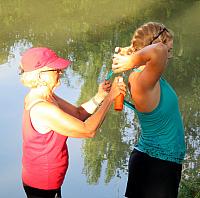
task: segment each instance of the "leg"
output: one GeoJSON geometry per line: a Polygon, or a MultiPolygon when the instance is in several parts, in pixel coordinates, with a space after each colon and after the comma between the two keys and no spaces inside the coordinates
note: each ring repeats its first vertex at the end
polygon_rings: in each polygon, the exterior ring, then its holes
{"type": "Polygon", "coordinates": [[[34,188],[26,185],[23,185],[25,192],[27,196],[27,198],[61,198],[61,188],[53,190],[46,190],[34,188]]]}
{"type": "Polygon", "coordinates": [[[182,165],[167,161],[158,159],[141,152],[134,149],[131,155],[129,162],[129,170],[127,186],[126,192],[125,196],[129,198],[177,198],[180,179],[181,179],[181,175],[182,165]]]}
{"type": "Polygon", "coordinates": [[[167,161],[158,159],[157,158],[149,157],[150,161],[148,169],[148,173],[146,182],[147,182],[145,194],[145,198],[177,198],[178,194],[179,183],[181,178],[181,175],[182,165],[167,161]]]}
{"type": "Polygon", "coordinates": [[[131,154],[129,161],[129,169],[127,186],[125,196],[129,198],[142,198],[144,197],[145,183],[147,171],[148,162],[146,158],[146,154],[136,150],[135,148],[131,154]]]}

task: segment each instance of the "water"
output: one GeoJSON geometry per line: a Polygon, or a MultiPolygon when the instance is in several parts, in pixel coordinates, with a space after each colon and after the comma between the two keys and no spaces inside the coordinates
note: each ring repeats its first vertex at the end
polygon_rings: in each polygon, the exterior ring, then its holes
{"type": "MultiPolygon", "coordinates": [[[[1,0],[0,7],[0,14],[1,18],[0,25],[0,88],[1,92],[0,103],[1,107],[0,122],[1,129],[0,150],[0,197],[7,198],[21,198],[25,197],[21,184],[21,169],[22,143],[21,128],[23,105],[23,99],[28,90],[20,84],[18,73],[18,69],[21,53],[26,49],[32,46],[43,46],[50,47],[62,56],[71,59],[73,63],[62,80],[62,86],[56,90],[57,94],[65,98],[73,104],[78,105],[87,100],[96,93],[99,80],[105,77],[111,66],[111,58],[116,46],[128,46],[134,29],[145,22],[150,21],[158,21],[162,22],[175,32],[174,48],[174,57],[170,62],[166,71],[165,76],[175,89],[179,97],[181,110],[185,126],[185,134],[187,146],[187,152],[179,196],[181,198],[198,196],[200,176],[200,100],[200,80],[199,76],[200,70],[199,44],[200,40],[200,26],[199,21],[200,1],[156,1],[146,0],[142,2],[138,0],[111,1],[107,0],[98,1],[74,0],[52,0],[48,2],[19,0],[1,0]],[[99,73],[105,64],[106,70],[99,78],[99,73]]],[[[133,112],[126,108],[122,113],[116,112],[112,108],[97,135],[94,139],[81,139],[69,138],[68,143],[70,158],[70,165],[63,186],[62,193],[64,198],[94,197],[99,198],[123,198],[126,184],[128,157],[133,147],[139,128],[137,120],[133,112]]]]}

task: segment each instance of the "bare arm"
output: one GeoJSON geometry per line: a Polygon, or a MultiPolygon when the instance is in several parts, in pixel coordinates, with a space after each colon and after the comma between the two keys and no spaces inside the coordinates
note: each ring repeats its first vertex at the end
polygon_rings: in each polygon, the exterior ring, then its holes
{"type": "Polygon", "coordinates": [[[54,105],[55,104],[44,102],[40,103],[36,105],[32,111],[32,113],[34,109],[34,114],[38,114],[37,115],[41,121],[42,119],[44,124],[50,128],[58,133],[66,136],[75,137],[93,137],[95,134],[95,132],[100,124],[101,124],[101,118],[105,116],[105,114],[110,106],[112,102],[110,98],[106,98],[102,105],[97,112],[93,116],[94,118],[89,121],[87,120],[84,122],[76,118],[71,115],[66,113],[59,108],[54,105]]]}
{"type": "Polygon", "coordinates": [[[78,119],[84,121],[90,116],[92,115],[88,113],[83,107],[79,106],[80,107],[75,107],[75,106],[71,104],[54,94],[54,99],[55,97],[56,101],[61,109],[66,113],[72,116],[73,116],[78,119]]]}
{"type": "MultiPolygon", "coordinates": [[[[54,94],[54,97],[59,106],[64,112],[69,114],[79,119],[80,120],[84,121],[93,114],[92,112],[88,111],[89,110],[85,107],[89,105],[82,105],[78,107],[75,107],[75,106],[71,104],[54,94]]],[[[111,83],[109,81],[105,81],[99,85],[98,91],[94,98],[99,97],[97,98],[101,100],[99,101],[95,101],[101,103],[110,90],[111,88],[111,83]]],[[[98,107],[97,105],[96,109],[98,107]]]]}
{"type": "Polygon", "coordinates": [[[138,85],[142,88],[147,89],[152,89],[155,85],[164,71],[166,67],[168,52],[167,46],[161,43],[156,43],[158,44],[154,44],[147,46],[133,54],[129,55],[121,56],[116,54],[114,60],[113,58],[113,63],[112,67],[114,72],[117,73],[136,68],[142,65],[146,65],[143,71],[138,75],[137,82],[137,87],[138,85]]]}
{"type": "Polygon", "coordinates": [[[142,49],[131,55],[121,56],[116,56],[113,61],[113,69],[115,73],[122,72],[133,68],[137,68],[142,65],[144,65],[141,72],[132,72],[129,78],[129,88],[137,110],[144,112],[150,112],[155,109],[159,102],[160,98],[160,89],[159,80],[166,67],[167,60],[168,54],[167,46],[161,43],[156,43],[158,44],[153,44],[146,47],[142,49]]]}
{"type": "Polygon", "coordinates": [[[39,103],[32,108],[32,114],[33,116],[37,116],[38,119],[43,121],[44,125],[48,126],[51,129],[58,133],[66,136],[75,137],[93,137],[95,134],[97,129],[99,128],[103,121],[108,110],[112,103],[112,102],[116,96],[120,94],[120,93],[125,94],[125,84],[121,83],[118,87],[117,80],[118,79],[116,79],[113,84],[111,90],[96,113],[95,113],[89,118],[84,122],[83,122],[75,117],[65,112],[61,109],[53,104],[48,102],[43,102],[39,103]]]}

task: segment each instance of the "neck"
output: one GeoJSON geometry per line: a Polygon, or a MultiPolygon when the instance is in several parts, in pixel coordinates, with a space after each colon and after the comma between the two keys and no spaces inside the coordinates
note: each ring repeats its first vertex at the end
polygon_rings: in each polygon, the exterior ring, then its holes
{"type": "Polygon", "coordinates": [[[53,91],[47,86],[41,86],[36,88],[31,89],[31,92],[30,90],[29,95],[32,95],[34,97],[40,97],[44,99],[48,100],[49,97],[50,99],[53,94],[53,91]]]}
{"type": "Polygon", "coordinates": [[[28,94],[25,99],[25,105],[26,109],[30,109],[29,108],[34,101],[41,100],[43,100],[51,102],[53,101],[53,91],[46,86],[40,86],[42,87],[32,88],[28,94]]]}

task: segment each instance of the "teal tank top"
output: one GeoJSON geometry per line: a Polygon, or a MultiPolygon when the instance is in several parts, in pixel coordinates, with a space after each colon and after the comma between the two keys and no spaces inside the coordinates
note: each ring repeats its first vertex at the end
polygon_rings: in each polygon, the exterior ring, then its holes
{"type": "Polygon", "coordinates": [[[181,164],[184,159],[185,153],[184,128],[178,104],[178,99],[176,94],[172,87],[168,84],[166,80],[160,77],[160,86],[161,90],[160,101],[158,105],[152,112],[144,113],[140,112],[135,109],[135,111],[139,119],[140,124],[141,128],[141,133],[137,144],[135,148],[149,155],[150,156],[164,160],[175,162],[181,164]]]}

